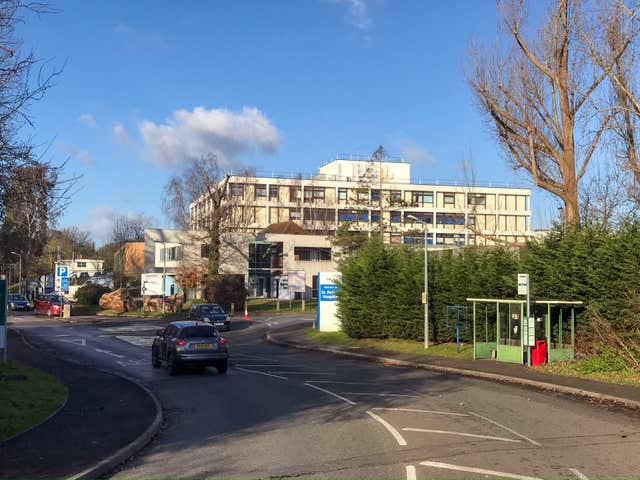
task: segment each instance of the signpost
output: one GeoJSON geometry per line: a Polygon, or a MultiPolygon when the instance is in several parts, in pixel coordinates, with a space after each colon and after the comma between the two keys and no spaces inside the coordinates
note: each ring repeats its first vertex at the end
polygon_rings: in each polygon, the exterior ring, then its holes
{"type": "Polygon", "coordinates": [[[1,274],[0,279],[0,362],[6,363],[7,349],[6,324],[7,318],[7,281],[5,276],[1,274]]]}
{"type": "Polygon", "coordinates": [[[531,348],[535,343],[535,322],[532,322],[530,316],[530,283],[529,274],[518,274],[517,280],[518,284],[518,295],[526,295],[526,322],[524,332],[523,345],[527,346],[527,362],[530,367],[531,365],[531,348]]]}
{"type": "Polygon", "coordinates": [[[337,317],[337,297],[336,295],[338,288],[337,282],[341,280],[341,274],[337,272],[319,272],[318,277],[318,298],[317,321],[316,327],[318,331],[340,331],[339,321],[337,317]]]}
{"type": "Polygon", "coordinates": [[[67,293],[69,290],[69,267],[66,265],[55,265],[55,277],[54,284],[56,292],[63,292],[67,293]]]}

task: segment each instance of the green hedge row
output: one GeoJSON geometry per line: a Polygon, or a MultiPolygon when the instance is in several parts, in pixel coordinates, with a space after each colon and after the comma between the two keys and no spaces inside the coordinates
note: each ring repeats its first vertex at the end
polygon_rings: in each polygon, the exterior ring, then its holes
{"type": "MultiPolygon", "coordinates": [[[[585,336],[592,335],[590,328],[596,315],[604,319],[623,338],[640,338],[640,303],[638,273],[640,262],[640,224],[630,223],[613,232],[597,227],[557,227],[544,242],[533,242],[519,249],[503,247],[468,247],[451,251],[434,251],[429,253],[429,279],[431,339],[436,342],[452,340],[456,331],[445,327],[445,305],[465,305],[467,297],[517,298],[517,273],[530,273],[533,298],[550,299],[583,300],[589,308],[578,319],[578,330],[585,336]]],[[[390,337],[423,340],[423,306],[420,299],[423,286],[423,251],[421,247],[384,245],[379,239],[371,238],[358,250],[341,262],[340,269],[343,275],[340,287],[338,312],[344,332],[355,338],[385,338],[390,337]]]]}

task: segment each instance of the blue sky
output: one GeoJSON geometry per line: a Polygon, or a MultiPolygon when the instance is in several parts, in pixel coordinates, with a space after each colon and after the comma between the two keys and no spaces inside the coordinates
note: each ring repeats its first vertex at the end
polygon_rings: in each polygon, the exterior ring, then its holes
{"type": "MultiPolygon", "coordinates": [[[[381,143],[391,154],[403,154],[412,162],[415,179],[464,182],[459,162],[473,154],[477,181],[497,180],[528,185],[528,178],[510,171],[475,108],[462,72],[470,39],[490,43],[496,36],[497,15],[494,1],[429,2],[421,0],[304,0],[179,2],[115,1],[103,2],[69,1],[52,2],[59,13],[28,19],[20,31],[26,45],[51,66],[65,66],[53,89],[30,109],[36,126],[22,132],[44,145],[51,143],[47,156],[57,161],[69,157],[68,172],[82,175],[71,206],[58,223],[62,226],[75,225],[90,231],[99,242],[105,238],[113,214],[142,212],[155,218],[157,226],[169,226],[161,208],[162,187],[183,158],[208,150],[217,152],[228,166],[249,165],[260,171],[311,173],[338,153],[370,153],[381,143]]],[[[534,227],[548,225],[554,208],[546,197],[534,191],[534,227]]]]}

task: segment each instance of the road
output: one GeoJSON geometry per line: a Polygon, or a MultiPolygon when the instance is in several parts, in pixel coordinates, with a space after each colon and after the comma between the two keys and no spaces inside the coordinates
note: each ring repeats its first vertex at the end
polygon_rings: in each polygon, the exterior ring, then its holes
{"type": "Polygon", "coordinates": [[[617,408],[593,405],[559,395],[478,380],[398,367],[391,367],[314,352],[297,351],[266,344],[262,339],[268,328],[279,329],[305,320],[288,316],[248,322],[237,320],[232,331],[224,334],[230,345],[231,367],[227,375],[218,375],[213,367],[204,373],[188,372],[171,378],[165,369],[155,370],[150,366],[150,344],[155,330],[163,324],[147,320],[106,322],[99,324],[66,324],[27,315],[11,318],[10,324],[45,349],[55,349],[61,356],[134,377],[154,390],[165,408],[166,424],[158,437],[135,458],[114,474],[114,478],[223,477],[248,478],[306,477],[311,478],[511,478],[640,478],[640,416],[617,408]]]}

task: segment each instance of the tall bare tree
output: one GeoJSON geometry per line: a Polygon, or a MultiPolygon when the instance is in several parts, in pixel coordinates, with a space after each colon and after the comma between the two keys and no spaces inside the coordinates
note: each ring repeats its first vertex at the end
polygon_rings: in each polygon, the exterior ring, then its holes
{"type": "Polygon", "coordinates": [[[577,0],[559,0],[549,3],[545,14],[532,36],[526,36],[527,18],[523,0],[498,1],[502,24],[501,28],[507,49],[498,44],[491,54],[475,49],[471,49],[471,66],[467,78],[481,112],[485,115],[494,134],[514,169],[523,169],[531,175],[534,184],[559,197],[564,204],[565,221],[579,222],[578,185],[601,141],[602,136],[614,115],[602,107],[600,98],[604,83],[616,63],[630,45],[627,41],[617,45],[605,63],[595,62],[588,33],[598,30],[599,17],[592,14],[593,2],[577,0]]]}

